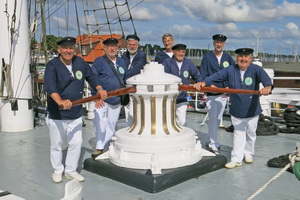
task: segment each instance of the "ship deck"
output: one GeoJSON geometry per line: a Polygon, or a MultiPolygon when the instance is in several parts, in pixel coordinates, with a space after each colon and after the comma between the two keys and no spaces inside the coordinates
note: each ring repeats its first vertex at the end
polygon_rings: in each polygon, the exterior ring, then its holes
{"type": "MultiPolygon", "coordinates": [[[[266,164],[269,159],[290,153],[294,151],[296,147],[296,142],[300,140],[300,134],[290,134],[280,133],[276,135],[268,136],[257,136],[256,151],[253,164],[244,164],[240,167],[229,169],[223,168],[218,170],[189,180],[169,188],[158,193],[148,193],[141,190],[87,171],[82,168],[84,160],[89,158],[95,144],[95,138],[91,120],[83,119],[86,125],[83,129],[83,135],[84,141],[79,166],[79,171],[85,178],[85,182],[82,183],[83,189],[83,199],[90,200],[114,200],[118,199],[127,200],[195,200],[202,199],[211,200],[220,199],[243,200],[249,197],[281,170],[280,168],[270,168],[266,164]]],[[[8,133],[0,132],[0,154],[1,158],[0,173],[0,190],[4,191],[8,191],[14,195],[29,200],[57,200],[64,197],[65,189],[65,185],[69,180],[63,179],[63,182],[58,184],[53,183],[51,178],[52,168],[50,162],[50,155],[48,128],[44,125],[35,128],[30,131],[15,133],[8,133]]],[[[285,172],[274,181],[263,191],[254,198],[256,200],[264,200],[268,199],[277,200],[281,200],[285,199],[292,200],[300,199],[299,187],[300,183],[293,173],[285,172]]],[[[200,126],[206,114],[195,112],[188,112],[186,126],[196,130],[204,149],[207,138],[207,125],[200,126]]],[[[231,150],[233,134],[222,129],[219,129],[219,139],[222,144],[220,154],[229,158],[231,150]]],[[[230,125],[230,118],[225,116],[223,123],[226,127],[230,125]]],[[[126,126],[124,119],[120,119],[118,125],[118,129],[126,126]]],[[[0,198],[5,200],[5,196],[0,198]]]]}

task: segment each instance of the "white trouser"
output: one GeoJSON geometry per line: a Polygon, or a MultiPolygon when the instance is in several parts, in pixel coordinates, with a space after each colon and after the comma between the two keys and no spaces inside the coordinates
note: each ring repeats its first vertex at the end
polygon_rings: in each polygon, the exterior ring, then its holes
{"type": "Polygon", "coordinates": [[[74,120],[57,120],[46,118],[47,126],[49,127],[51,144],[50,145],[50,153],[51,163],[55,173],[63,173],[64,170],[67,173],[75,173],[78,166],[78,162],[80,157],[82,144],[82,117],[74,120]],[[62,150],[66,147],[68,147],[65,164],[65,169],[62,163],[63,155],[62,150]]]}
{"type": "Polygon", "coordinates": [[[186,121],[186,117],[187,107],[188,102],[184,102],[182,103],[176,104],[176,121],[179,126],[181,126],[185,125],[186,121]]]}
{"type": "Polygon", "coordinates": [[[214,96],[207,96],[207,106],[209,115],[208,126],[208,134],[210,141],[209,146],[210,148],[214,147],[218,148],[220,145],[220,144],[217,139],[218,134],[218,130],[220,121],[223,116],[223,114],[226,104],[228,97],[225,95],[218,95],[214,96]]]}
{"type": "Polygon", "coordinates": [[[110,141],[115,132],[116,124],[119,118],[120,112],[121,107],[120,104],[116,105],[112,105],[107,103],[105,103],[103,107],[99,109],[95,108],[94,113],[93,125],[96,136],[96,149],[103,149],[107,150],[110,141]]]}
{"type": "Polygon", "coordinates": [[[133,122],[133,101],[130,97],[130,101],[128,105],[124,106],[125,115],[125,119],[128,124],[128,126],[131,126],[133,122]]]}
{"type": "Polygon", "coordinates": [[[246,157],[252,157],[253,154],[254,156],[254,150],[256,138],[256,132],[259,116],[259,115],[256,116],[248,118],[237,118],[233,116],[231,116],[231,120],[234,127],[233,138],[233,148],[231,154],[231,161],[242,162],[243,158],[246,157]]]}

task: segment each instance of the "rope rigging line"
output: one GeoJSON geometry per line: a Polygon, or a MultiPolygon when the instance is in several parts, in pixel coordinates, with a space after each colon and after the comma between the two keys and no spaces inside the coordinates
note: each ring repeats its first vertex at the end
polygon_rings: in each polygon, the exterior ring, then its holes
{"type": "MultiPolygon", "coordinates": [[[[48,25],[49,33],[51,36],[51,32],[50,21],[50,17],[48,20],[48,25]]],[[[49,1],[46,1],[48,6],[49,7],[49,1]]],[[[49,9],[46,11],[48,14],[49,16],[49,9]]]]}
{"type": "Polygon", "coordinates": [[[131,20],[134,32],[134,35],[138,35],[137,34],[133,20],[131,13],[131,9],[140,4],[140,3],[144,1],[145,0],[143,0],[134,6],[134,7],[130,8],[129,7],[128,1],[126,0],[127,8],[129,13],[130,19],[131,20]]]}
{"type": "MultiPolygon", "coordinates": [[[[57,28],[58,32],[58,36],[60,36],[60,27],[59,29],[60,25],[59,21],[58,19],[57,21],[57,28]]],[[[59,18],[58,12],[56,12],[56,15],[57,19],[59,18]]],[[[56,7],[57,9],[57,4],[56,7]]]]}
{"type": "Polygon", "coordinates": [[[11,38],[10,49],[10,54],[9,59],[10,57],[9,63],[10,67],[12,63],[12,50],[13,42],[13,38],[15,31],[16,14],[17,1],[18,0],[15,0],[14,9],[11,22],[10,31],[11,36],[10,40],[11,38]]]}
{"type": "Polygon", "coordinates": [[[106,6],[104,0],[102,0],[105,13],[106,17],[107,23],[109,30],[110,35],[112,35],[110,24],[110,20],[109,22],[106,6]]]}
{"type": "MultiPolygon", "coordinates": [[[[93,12],[96,22],[97,24],[98,22],[97,12],[95,11],[93,12]]],[[[100,34],[100,30],[98,26],[97,31],[99,36],[100,34]]],[[[92,2],[92,6],[95,7],[95,5],[94,0],[92,2]]],[[[92,44],[91,47],[92,49],[92,44]]],[[[89,33],[90,33],[90,32],[89,31],[89,33]]]]}
{"type": "MultiPolygon", "coordinates": [[[[300,143],[297,143],[297,147],[295,151],[289,155],[289,157],[290,163],[289,163],[281,170],[274,176],[265,184],[260,188],[252,195],[246,200],[252,200],[259,194],[266,189],[268,185],[269,185],[275,180],[281,176],[290,166],[294,167],[295,163],[295,162],[300,162],[300,143]]],[[[300,172],[295,172],[294,170],[294,174],[295,173],[297,178],[300,180],[296,173],[300,174],[298,173],[300,172]]],[[[298,164],[300,163],[296,163],[298,164]]]]}
{"type": "Polygon", "coordinates": [[[80,40],[79,45],[79,52],[82,56],[81,47],[81,41],[82,43],[81,38],[81,34],[79,20],[78,11],[77,4],[77,0],[74,0],[75,6],[75,11],[76,15],[77,25],[79,37],[79,42],[80,40]]]}
{"type": "Polygon", "coordinates": [[[99,11],[110,10],[111,10],[116,6],[108,7],[104,6],[106,7],[94,9],[85,10],[91,12],[99,11]]]}
{"type": "MultiPolygon", "coordinates": [[[[6,8],[5,12],[7,16],[8,28],[9,34],[11,38],[7,41],[10,41],[9,58],[8,64],[6,64],[4,58],[2,58],[2,77],[0,97],[5,99],[10,100],[10,102],[17,100],[24,100],[24,98],[19,98],[20,94],[21,96],[22,88],[25,86],[20,84],[22,80],[21,77],[24,72],[26,66],[25,65],[25,61],[21,69],[20,77],[15,77],[18,81],[15,92],[13,90],[12,82],[11,69],[12,63],[14,58],[13,49],[16,46],[13,46],[14,42],[14,38],[16,31],[15,29],[17,16],[17,0],[15,0],[14,3],[14,7],[13,14],[12,14],[10,26],[9,25],[9,16],[8,9],[7,11],[8,5],[6,1],[6,8]],[[7,96],[3,96],[4,83],[6,83],[7,92],[7,96]]],[[[25,81],[32,77],[30,75],[26,77],[25,81]]],[[[26,55],[30,54],[30,49],[29,48],[26,55]]]]}
{"type": "MultiPolygon", "coordinates": [[[[62,7],[68,2],[71,0],[66,0],[63,4],[56,8],[52,13],[48,15],[45,19],[46,20],[52,16],[54,14],[62,7]]],[[[39,26],[42,24],[40,23],[37,25],[39,26]]],[[[39,19],[40,19],[40,18],[39,17],[39,19]]]]}
{"type": "Polygon", "coordinates": [[[64,9],[65,13],[66,29],[67,34],[65,35],[68,35],[69,29],[69,0],[64,0],[67,1],[68,1],[68,5],[66,6],[65,4],[64,9]]]}
{"type": "Polygon", "coordinates": [[[8,12],[8,0],[6,0],[4,13],[6,13],[7,21],[8,40],[6,41],[10,41],[9,46],[9,58],[8,63],[7,65],[3,57],[2,60],[2,70],[1,74],[2,78],[1,83],[1,92],[0,90],[1,95],[3,94],[4,90],[4,84],[6,84],[7,96],[4,98],[9,99],[10,99],[14,96],[13,91],[13,89],[11,79],[11,69],[13,57],[12,51],[13,53],[13,43],[14,39],[13,38],[15,33],[16,13],[17,4],[17,0],[14,1],[14,10],[11,19],[11,23],[10,20],[10,15],[8,12]]]}
{"type": "Polygon", "coordinates": [[[125,36],[123,28],[121,19],[119,14],[118,7],[116,0],[114,0],[116,10],[118,17],[118,19],[120,26],[123,38],[125,36]]]}
{"type": "MultiPolygon", "coordinates": [[[[93,49],[93,38],[92,40],[90,29],[88,25],[88,15],[87,17],[88,12],[85,12],[85,7],[84,0],[82,0],[82,7],[84,11],[85,22],[87,31],[88,33],[89,40],[87,41],[89,41],[89,45],[90,49],[93,49]]],[[[91,51],[91,55],[93,60],[95,59],[94,52],[95,51],[91,51]]],[[[97,22],[96,12],[93,12],[94,16],[97,22]]],[[[88,5],[88,1],[87,0],[85,1],[86,3],[86,7],[90,6],[88,5]]],[[[92,4],[94,8],[94,1],[92,1],[92,4]]],[[[99,32],[99,28],[97,31],[99,32]]],[[[99,40],[100,42],[100,38],[99,36],[99,40]]]]}
{"type": "MultiPolygon", "coordinates": [[[[5,9],[4,13],[6,13],[7,21],[7,29],[9,34],[9,32],[9,18],[10,16],[7,9],[8,5],[8,1],[7,3],[8,0],[6,0],[5,9]]],[[[9,41],[9,37],[8,38],[8,42],[9,41]]],[[[8,36],[9,36],[10,35],[8,34],[8,36]]]]}
{"type": "MultiPolygon", "coordinates": [[[[115,5],[111,7],[107,8],[105,3],[103,8],[92,9],[84,9],[85,16],[86,16],[91,12],[101,11],[105,10],[107,22],[105,23],[97,23],[99,22],[93,23],[86,23],[86,26],[89,26],[98,27],[98,29],[91,32],[89,30],[89,33],[93,34],[100,31],[98,30],[101,29],[105,27],[105,26],[109,26],[110,31],[111,30],[110,25],[114,25],[119,23],[122,22],[126,22],[130,20],[132,22],[132,26],[134,31],[134,34],[136,34],[136,30],[135,27],[131,13],[131,10],[137,6],[145,0],[142,0],[130,8],[127,0],[125,0],[125,2],[121,4],[119,4],[115,2],[115,5]],[[108,15],[106,10],[109,9],[120,6],[124,6],[127,5],[127,10],[120,14],[117,10],[117,14],[118,16],[110,20],[109,21],[108,15]],[[128,13],[129,15],[128,19],[121,19],[121,15],[122,16],[128,13]]],[[[95,19],[97,19],[96,16],[95,19]]],[[[94,6],[92,7],[94,8],[94,6]]],[[[117,7],[116,9],[118,9],[117,7]]],[[[111,34],[111,31],[110,32],[111,34]]]]}
{"type": "MultiPolygon", "coordinates": [[[[46,12],[50,12],[49,11],[55,4],[56,6],[56,3],[60,0],[56,0],[54,3],[53,2],[51,6],[48,5],[48,7],[46,11],[46,12]]],[[[49,2],[49,1],[48,0],[48,2],[49,2]]]]}
{"type": "Polygon", "coordinates": [[[115,2],[115,6],[123,6],[127,4],[127,1],[126,1],[122,4],[117,4],[116,0],[115,2]]]}

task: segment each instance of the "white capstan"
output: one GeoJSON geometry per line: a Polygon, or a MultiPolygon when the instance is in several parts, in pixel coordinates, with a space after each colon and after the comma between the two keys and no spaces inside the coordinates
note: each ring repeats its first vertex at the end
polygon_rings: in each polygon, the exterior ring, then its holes
{"type": "Polygon", "coordinates": [[[194,164],[201,160],[203,156],[203,150],[194,130],[177,124],[175,119],[176,115],[176,99],[179,93],[178,86],[181,82],[181,79],[173,75],[165,73],[163,65],[154,62],[145,65],[141,74],[134,76],[127,80],[127,85],[135,85],[137,89],[136,93],[132,94],[134,114],[133,125],[130,127],[124,128],[117,131],[109,148],[108,157],[111,162],[118,166],[136,169],[151,169],[152,174],[161,174],[161,169],[175,168],[194,164]]]}

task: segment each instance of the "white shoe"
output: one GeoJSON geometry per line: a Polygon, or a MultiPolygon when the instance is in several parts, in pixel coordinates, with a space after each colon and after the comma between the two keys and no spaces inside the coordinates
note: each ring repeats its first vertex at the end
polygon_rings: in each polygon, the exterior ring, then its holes
{"type": "Polygon", "coordinates": [[[214,147],[209,148],[212,150],[210,151],[217,155],[219,155],[219,148],[212,146],[214,147]]]}
{"type": "Polygon", "coordinates": [[[80,182],[83,182],[85,180],[83,176],[76,172],[74,173],[69,174],[71,173],[65,173],[65,177],[66,179],[70,179],[70,180],[74,179],[80,182]]]}
{"type": "Polygon", "coordinates": [[[229,162],[224,166],[227,168],[231,169],[242,165],[242,163],[239,163],[235,161],[231,161],[229,162]]]}
{"type": "Polygon", "coordinates": [[[52,179],[54,183],[58,183],[62,182],[62,173],[54,173],[56,172],[52,173],[52,179]]]}
{"type": "Polygon", "coordinates": [[[244,162],[248,164],[254,163],[253,162],[253,158],[251,157],[245,157],[244,162]]]}

